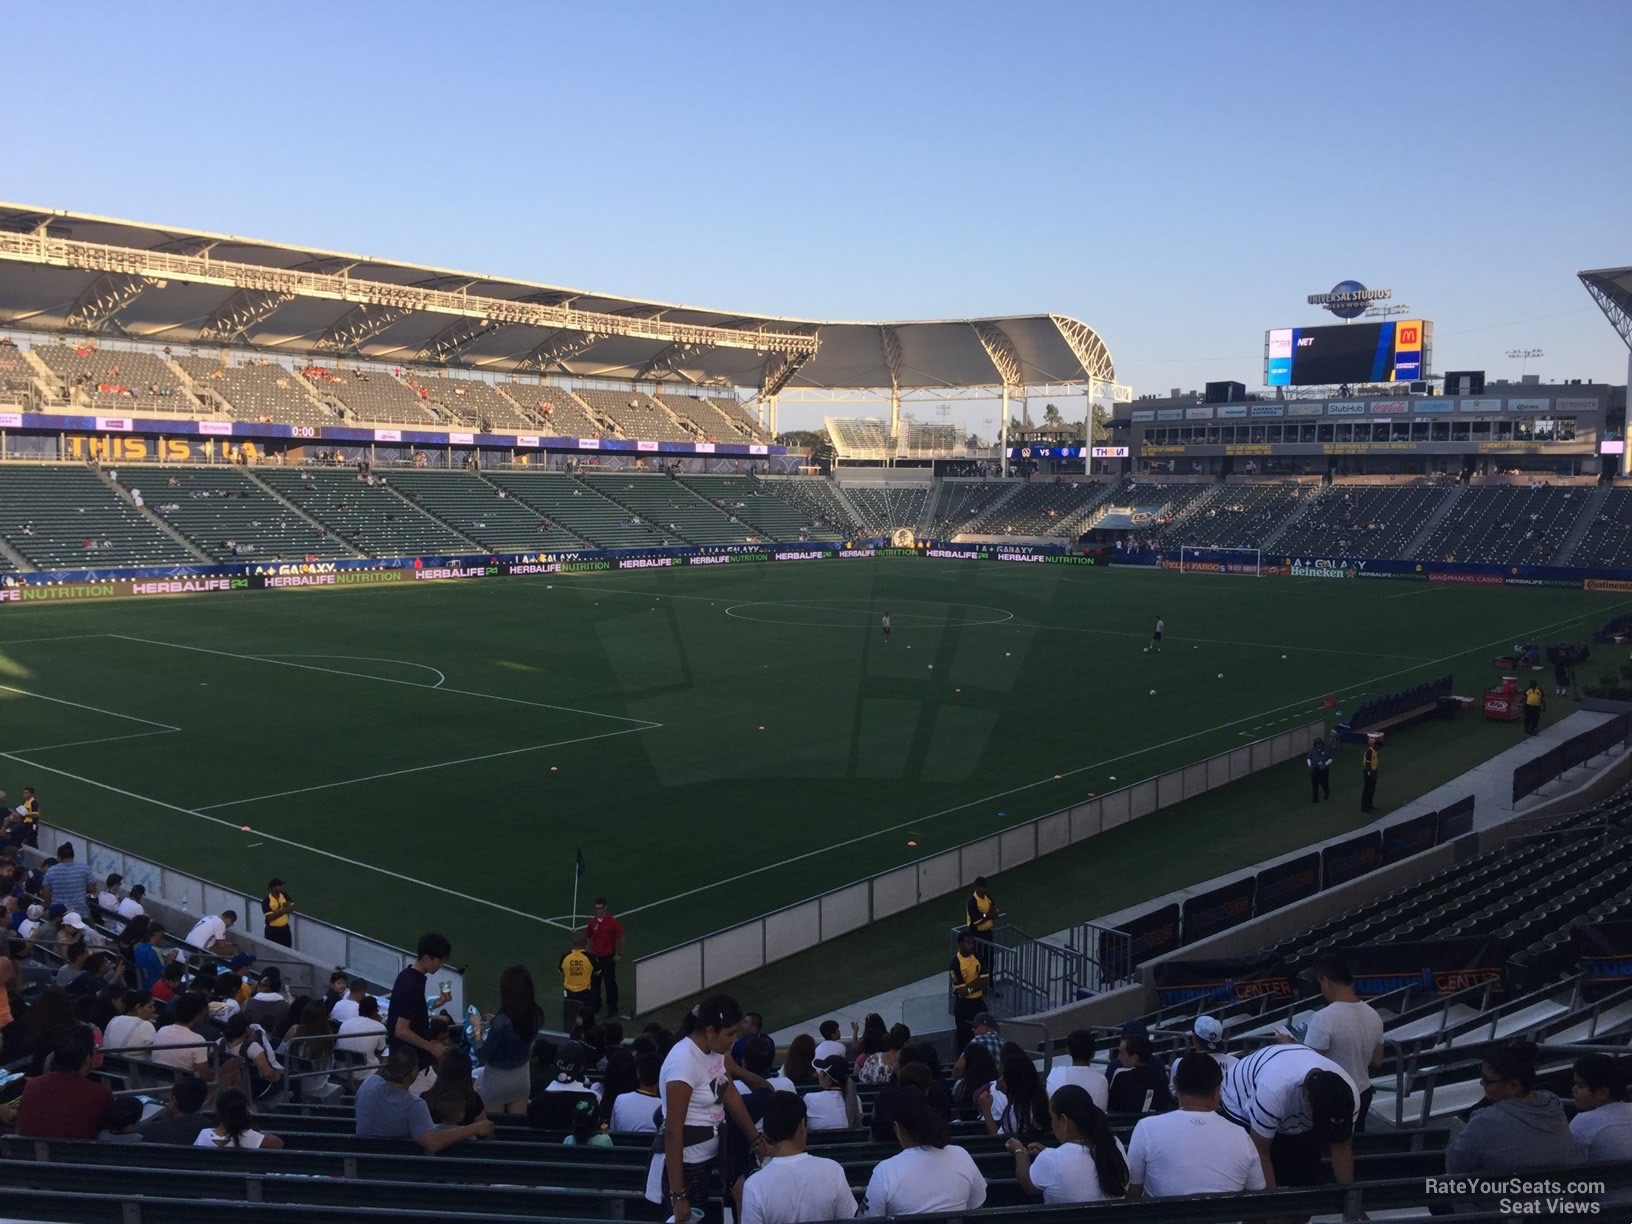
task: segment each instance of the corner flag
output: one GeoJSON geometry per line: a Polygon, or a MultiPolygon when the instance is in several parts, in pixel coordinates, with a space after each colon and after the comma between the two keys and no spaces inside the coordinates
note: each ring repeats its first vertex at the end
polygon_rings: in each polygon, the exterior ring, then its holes
{"type": "Polygon", "coordinates": [[[586,862],[581,848],[577,850],[576,867],[576,874],[575,878],[580,879],[585,875],[586,869],[586,862]]]}

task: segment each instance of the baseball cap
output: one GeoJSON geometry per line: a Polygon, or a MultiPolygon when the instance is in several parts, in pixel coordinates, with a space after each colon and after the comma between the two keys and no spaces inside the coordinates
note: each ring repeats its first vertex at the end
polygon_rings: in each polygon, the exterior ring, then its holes
{"type": "Polygon", "coordinates": [[[81,930],[86,929],[85,924],[80,914],[70,910],[62,915],[61,922],[64,925],[76,928],[81,930]]]}
{"type": "Polygon", "coordinates": [[[555,1063],[558,1080],[564,1082],[573,1078],[584,1069],[586,1061],[586,1053],[582,1044],[575,1041],[566,1041],[558,1048],[555,1063]]]}
{"type": "Polygon", "coordinates": [[[45,917],[46,911],[42,905],[36,903],[28,907],[27,914],[28,919],[36,922],[41,921],[45,917]]]}
{"type": "Polygon", "coordinates": [[[245,953],[240,953],[233,956],[229,962],[229,970],[238,971],[255,963],[256,956],[245,953]]]}
{"type": "Polygon", "coordinates": [[[1194,1035],[1204,1044],[1210,1046],[1217,1046],[1222,1042],[1224,1034],[1223,1024],[1213,1016],[1203,1015],[1196,1019],[1193,1029],[1194,1035]]]}
{"type": "Polygon", "coordinates": [[[837,1085],[842,1086],[848,1081],[850,1073],[849,1059],[844,1055],[830,1055],[822,1059],[816,1060],[812,1064],[815,1070],[826,1076],[837,1085]]]}
{"type": "Polygon", "coordinates": [[[1355,1097],[1349,1083],[1338,1073],[1331,1071],[1314,1071],[1308,1079],[1306,1087],[1313,1122],[1312,1131],[1318,1140],[1328,1144],[1345,1142],[1352,1137],[1354,1127],[1355,1097]]]}
{"type": "Polygon", "coordinates": [[[982,1012],[975,1015],[971,1022],[971,1027],[984,1026],[996,1030],[998,1027],[998,1023],[994,1016],[988,1012],[982,1012]]]}
{"type": "Polygon", "coordinates": [[[66,904],[62,902],[55,902],[50,905],[48,913],[51,917],[59,919],[68,912],[66,904]]]}

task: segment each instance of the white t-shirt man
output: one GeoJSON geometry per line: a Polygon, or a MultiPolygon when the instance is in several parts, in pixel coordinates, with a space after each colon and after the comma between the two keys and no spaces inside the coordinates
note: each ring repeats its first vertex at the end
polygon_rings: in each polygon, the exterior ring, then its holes
{"type": "Polygon", "coordinates": [[[1051,1068],[1046,1081],[1046,1090],[1050,1098],[1061,1088],[1068,1085],[1080,1086],[1087,1092],[1095,1105],[1102,1111],[1107,1110],[1109,1085],[1106,1076],[1095,1067],[1069,1064],[1051,1068]]]}
{"type": "Polygon", "coordinates": [[[127,922],[145,913],[143,906],[138,902],[127,895],[118,902],[117,911],[119,917],[127,922]]]}
{"type": "MultiPolygon", "coordinates": [[[[1227,1075],[1229,1070],[1238,1060],[1237,1056],[1230,1053],[1205,1050],[1198,1052],[1214,1059],[1222,1073],[1227,1075]]],[[[1171,1060],[1168,1073],[1169,1090],[1174,1100],[1177,1101],[1176,1073],[1182,1058],[1196,1056],[1197,1051],[1190,1051],[1171,1060]]]]}
{"type": "Polygon", "coordinates": [[[371,1062],[378,1061],[386,1043],[386,1028],[379,1019],[354,1016],[342,1022],[339,1027],[335,1044],[337,1049],[359,1056],[371,1062]]]}
{"type": "Polygon", "coordinates": [[[1141,1185],[1147,1198],[1260,1190],[1266,1186],[1261,1160],[1251,1139],[1239,1126],[1215,1113],[1181,1110],[1142,1117],[1134,1129],[1128,1151],[1129,1185],[1141,1185]]]}
{"type": "Polygon", "coordinates": [[[228,929],[224,920],[216,915],[207,915],[199,920],[184,938],[187,944],[199,950],[207,950],[212,943],[226,938],[228,929]]]}
{"type": "Polygon", "coordinates": [[[610,1121],[610,1131],[614,1133],[656,1133],[655,1117],[661,1108],[661,1102],[654,1096],[648,1096],[638,1092],[623,1092],[614,1100],[610,1121]]]}
{"type": "Polygon", "coordinates": [[[1316,1069],[1338,1073],[1354,1093],[1356,1118],[1359,1111],[1359,1094],[1347,1072],[1330,1059],[1303,1045],[1279,1044],[1262,1049],[1239,1060],[1226,1074],[1220,1107],[1229,1118],[1248,1127],[1263,1139],[1271,1139],[1277,1134],[1304,1134],[1315,1127],[1302,1086],[1309,1073],[1316,1069]]]}
{"type": "Polygon", "coordinates": [[[881,1162],[875,1167],[864,1196],[862,1214],[871,1217],[912,1214],[957,1213],[978,1208],[984,1204],[987,1192],[985,1180],[969,1153],[959,1145],[950,1145],[939,1149],[928,1146],[907,1149],[881,1162]]]}
{"type": "Polygon", "coordinates": [[[1372,1057],[1384,1040],[1384,1022],[1370,1003],[1358,1002],[1331,1002],[1314,1014],[1307,1027],[1302,1044],[1326,1055],[1347,1073],[1359,1093],[1372,1086],[1369,1071],[1372,1057]]]}
{"type": "Polygon", "coordinates": [[[818,1063],[829,1057],[837,1056],[842,1058],[847,1056],[847,1046],[841,1041],[823,1041],[817,1044],[813,1059],[813,1063],[818,1063]]]}
{"type": "MultiPolygon", "coordinates": [[[[1073,1142],[1042,1150],[1031,1163],[1030,1176],[1033,1184],[1043,1191],[1044,1204],[1064,1204],[1100,1201],[1106,1198],[1090,1148],[1082,1143],[1073,1142]]],[[[1127,1153],[1120,1140],[1116,1140],[1117,1149],[1126,1160],[1127,1153]]]]}
{"type": "MultiPolygon", "coordinates": [[[[106,913],[117,913],[120,899],[117,894],[104,888],[98,892],[96,902],[100,910],[106,913]]],[[[116,934],[122,931],[123,923],[109,920],[108,927],[116,934]]]]}
{"type": "Polygon", "coordinates": [[[1632,1160],[1632,1102],[1612,1102],[1587,1111],[1578,1112],[1570,1124],[1570,1131],[1590,1163],[1632,1160]]]}
{"type": "Polygon", "coordinates": [[[329,1018],[331,1022],[338,1025],[359,1015],[359,1003],[347,995],[336,1001],[329,1013],[329,1018]]]}
{"type": "Polygon", "coordinates": [[[803,1224],[808,1221],[849,1219],[857,1215],[857,1204],[842,1166],[838,1162],[806,1153],[773,1158],[744,1182],[742,1224],[803,1224]]]}
{"type": "Polygon", "coordinates": [[[149,1046],[153,1044],[156,1032],[155,1026],[149,1021],[134,1015],[120,1014],[111,1018],[106,1027],[104,1037],[104,1047],[114,1050],[149,1046]]]}
{"type": "Polygon", "coordinates": [[[208,1062],[209,1045],[205,1039],[184,1025],[171,1024],[158,1029],[151,1044],[153,1061],[184,1072],[191,1072],[208,1062]]]}

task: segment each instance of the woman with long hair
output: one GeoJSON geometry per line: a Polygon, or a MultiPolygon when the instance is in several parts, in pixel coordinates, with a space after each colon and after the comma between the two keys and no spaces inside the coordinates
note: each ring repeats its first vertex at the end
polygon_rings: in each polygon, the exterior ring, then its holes
{"type": "Polygon", "coordinates": [[[812,1086],[817,1082],[813,1063],[816,1047],[815,1039],[808,1034],[800,1034],[790,1042],[780,1073],[796,1087],[812,1086]]]}
{"type": "Polygon", "coordinates": [[[995,1085],[976,1097],[987,1133],[1026,1138],[1046,1134],[1050,1127],[1050,1100],[1042,1079],[1031,1060],[1019,1047],[1011,1044],[1004,1048],[999,1078],[995,1085]]]}
{"type": "Polygon", "coordinates": [[[284,1146],[282,1138],[255,1130],[249,1097],[242,1089],[226,1088],[219,1091],[213,1115],[213,1126],[201,1129],[193,1145],[202,1147],[256,1149],[278,1149],[284,1146]]]}
{"type": "Polygon", "coordinates": [[[998,1068],[990,1051],[985,1045],[972,1044],[963,1052],[963,1074],[952,1088],[952,1104],[959,1120],[977,1120],[980,1116],[979,1097],[997,1080],[998,1068]]]}
{"type": "Polygon", "coordinates": [[[504,969],[499,982],[500,1006],[490,1019],[476,1056],[483,1067],[483,1096],[491,1113],[524,1114],[531,1094],[530,1069],[532,1046],[543,1021],[543,1013],[537,1001],[533,979],[525,966],[517,964],[504,969]]]}
{"type": "Polygon", "coordinates": [[[436,1125],[468,1126],[485,1116],[484,1099],[475,1087],[471,1060],[468,1049],[462,1044],[450,1044],[438,1067],[435,1082],[422,1097],[436,1125]]]}
{"type": "MultiPolygon", "coordinates": [[[[237,1064],[241,1078],[235,1083],[253,1099],[261,1099],[275,1092],[284,1077],[284,1069],[274,1058],[264,1038],[264,1032],[240,1012],[228,1019],[220,1045],[223,1066],[237,1064]]],[[[223,1071],[223,1082],[230,1082],[223,1071]]]]}
{"type": "MultiPolygon", "coordinates": [[[[748,1138],[755,1155],[763,1155],[768,1147],[732,1082],[731,1072],[737,1070],[727,1057],[744,1015],[736,999],[722,994],[706,998],[686,1018],[681,1035],[661,1065],[659,1082],[664,1121],[658,1133],[647,1188],[648,1201],[670,1204],[672,1218],[685,1224],[694,1205],[703,1206],[713,1189],[712,1174],[722,1152],[721,1128],[730,1121],[748,1138]]],[[[728,1188],[735,1178],[725,1169],[720,1183],[728,1188]]]]}
{"type": "Polygon", "coordinates": [[[1045,1204],[1083,1203],[1124,1197],[1129,1184],[1125,1147],[1112,1133],[1107,1116],[1094,1104],[1086,1089],[1072,1083],[1057,1090],[1049,1102],[1052,1130],[1059,1146],[1045,1149],[1041,1144],[1028,1145],[1012,1136],[1005,1145],[1014,1158],[1016,1178],[1023,1191],[1042,1195],[1045,1204]]]}
{"type": "Polygon", "coordinates": [[[640,1085],[635,1054],[627,1047],[619,1046],[612,1049],[607,1055],[602,1075],[601,1116],[603,1121],[610,1123],[617,1100],[622,1095],[639,1092],[640,1085]]]}
{"type": "Polygon", "coordinates": [[[951,1144],[948,1123],[928,1105],[922,1093],[911,1087],[903,1089],[895,1116],[894,1133],[903,1151],[874,1167],[863,1201],[863,1215],[872,1216],[927,1214],[959,1214],[983,1206],[987,1192],[986,1181],[966,1149],[951,1144]]]}

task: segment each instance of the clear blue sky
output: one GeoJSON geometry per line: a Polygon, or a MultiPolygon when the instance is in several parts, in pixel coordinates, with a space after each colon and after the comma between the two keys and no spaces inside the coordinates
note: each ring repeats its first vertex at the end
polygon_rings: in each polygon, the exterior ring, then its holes
{"type": "Polygon", "coordinates": [[[1543,375],[1625,381],[1627,352],[1573,276],[1582,267],[1632,264],[1632,132],[1625,92],[1632,47],[1632,0],[1447,1],[1410,5],[1274,2],[794,3],[330,3],[75,5],[71,19],[42,5],[8,11],[1,198],[729,309],[841,318],[911,318],[1054,311],[1085,319],[1108,340],[1121,378],[1142,394],[1224,377],[1259,384],[1264,328],[1317,321],[1303,298],[1347,277],[1384,287],[1437,325],[1436,367],[1517,371],[1504,349],[1544,347],[1543,375]]]}

